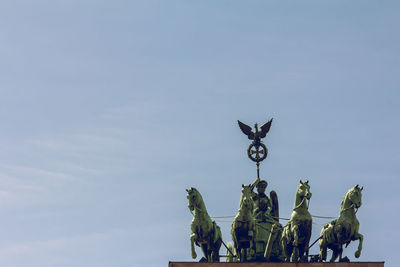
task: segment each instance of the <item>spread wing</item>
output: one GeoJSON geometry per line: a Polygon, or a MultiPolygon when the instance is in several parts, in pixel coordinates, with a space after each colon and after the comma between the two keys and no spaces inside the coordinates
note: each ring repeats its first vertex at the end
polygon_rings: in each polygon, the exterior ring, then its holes
{"type": "Polygon", "coordinates": [[[243,133],[248,136],[248,139],[253,140],[254,138],[254,133],[252,132],[252,128],[249,126],[243,123],[238,120],[238,124],[243,133]]]}
{"type": "Polygon", "coordinates": [[[272,122],[273,119],[269,120],[268,122],[261,126],[260,138],[264,138],[269,131],[271,126],[272,122]]]}
{"type": "Polygon", "coordinates": [[[279,220],[279,206],[277,193],[273,190],[271,191],[270,192],[270,198],[272,202],[273,207],[272,208],[271,215],[277,218],[278,222],[279,220]]]}

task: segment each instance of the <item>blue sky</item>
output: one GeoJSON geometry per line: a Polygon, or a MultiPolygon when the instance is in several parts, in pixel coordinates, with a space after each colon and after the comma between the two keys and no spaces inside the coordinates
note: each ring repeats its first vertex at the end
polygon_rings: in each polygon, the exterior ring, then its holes
{"type": "MultiPolygon", "coordinates": [[[[187,206],[186,188],[193,186],[201,192],[211,216],[236,215],[242,184],[255,180],[255,166],[246,156],[248,141],[236,125],[237,119],[249,124],[262,123],[273,117],[275,121],[265,141],[270,154],[261,167],[261,175],[279,195],[281,217],[290,216],[298,179],[309,179],[313,195],[309,210],[314,215],[337,216],[341,199],[347,190],[356,184],[364,185],[363,204],[357,214],[361,224],[360,231],[365,237],[361,261],[386,261],[386,266],[394,266],[399,236],[397,229],[399,198],[399,66],[399,3],[394,1],[202,1],[1,1],[0,6],[0,248],[0,262],[7,267],[22,266],[167,266],[168,261],[190,261],[189,225],[192,218],[187,206]]],[[[230,222],[219,222],[225,241],[230,241],[230,222]]],[[[356,243],[344,251],[353,261],[356,243]]],[[[312,241],[318,237],[322,226],[314,225],[312,241]]],[[[322,225],[326,220],[316,220],[322,225]]]]}

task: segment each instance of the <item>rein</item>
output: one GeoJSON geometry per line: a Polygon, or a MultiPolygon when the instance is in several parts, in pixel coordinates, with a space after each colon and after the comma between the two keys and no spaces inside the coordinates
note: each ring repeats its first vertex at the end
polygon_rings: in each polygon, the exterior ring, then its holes
{"type": "MultiPolygon", "coordinates": [[[[343,212],[355,207],[355,205],[353,202],[348,208],[344,208],[341,212],[343,212]]],[[[358,212],[358,208],[355,208],[355,214],[358,212]]]]}
{"type": "MultiPolygon", "coordinates": [[[[206,209],[205,210],[205,206],[204,209],[200,203],[195,203],[197,204],[193,205],[195,211],[197,210],[196,214],[198,214],[198,215],[202,213],[204,213],[209,216],[206,209]]],[[[189,210],[193,217],[196,217],[194,212],[193,211],[189,209],[189,210]]]]}
{"type": "MultiPolygon", "coordinates": [[[[302,204],[303,206],[303,204],[306,199],[306,197],[304,196],[301,202],[299,202],[301,203],[292,209],[295,210],[301,207],[302,204]]],[[[309,207],[310,199],[309,198],[307,205],[307,209],[309,207]]]]}

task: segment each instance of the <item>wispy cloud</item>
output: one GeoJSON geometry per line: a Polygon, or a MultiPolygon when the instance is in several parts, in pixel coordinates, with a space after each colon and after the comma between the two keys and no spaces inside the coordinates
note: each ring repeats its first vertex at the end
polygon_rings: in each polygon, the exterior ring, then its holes
{"type": "Polygon", "coordinates": [[[83,261],[89,263],[99,266],[102,257],[98,257],[97,253],[104,253],[105,250],[110,249],[110,243],[127,238],[130,236],[126,229],[118,228],[114,228],[101,232],[93,232],[79,235],[63,236],[52,239],[42,239],[12,244],[0,247],[0,259],[3,265],[11,267],[14,266],[28,266],[32,263],[44,266],[71,266],[83,261]]]}
{"type": "Polygon", "coordinates": [[[56,192],[62,189],[65,184],[70,184],[77,181],[78,177],[67,173],[36,168],[16,165],[4,164],[0,164],[0,186],[1,190],[0,197],[0,207],[6,208],[20,206],[32,205],[39,202],[45,201],[51,192],[56,192]]]}

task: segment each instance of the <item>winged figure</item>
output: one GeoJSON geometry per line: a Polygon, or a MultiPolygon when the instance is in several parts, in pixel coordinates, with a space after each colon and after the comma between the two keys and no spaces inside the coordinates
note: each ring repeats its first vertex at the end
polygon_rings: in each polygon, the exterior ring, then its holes
{"type": "Polygon", "coordinates": [[[251,127],[245,124],[238,120],[238,124],[243,133],[249,137],[247,138],[254,141],[254,143],[258,144],[261,142],[261,138],[264,138],[269,131],[272,123],[272,119],[268,121],[268,122],[261,126],[261,131],[258,130],[258,127],[257,122],[254,127],[255,129],[255,131],[253,132],[251,127]]]}

